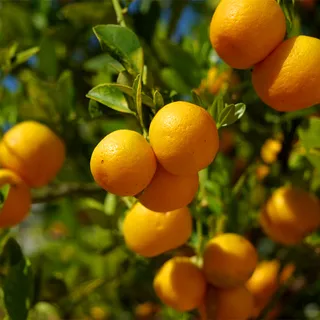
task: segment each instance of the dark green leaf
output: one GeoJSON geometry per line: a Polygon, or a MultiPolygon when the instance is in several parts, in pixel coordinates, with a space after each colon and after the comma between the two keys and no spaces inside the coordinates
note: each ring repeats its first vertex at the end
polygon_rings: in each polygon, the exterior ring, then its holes
{"type": "Polygon", "coordinates": [[[108,67],[112,68],[113,70],[119,73],[125,70],[125,69],[118,61],[113,58],[108,54],[101,54],[90,59],[84,63],[84,69],[90,71],[96,72],[99,71],[108,67]]]}
{"type": "Polygon", "coordinates": [[[155,106],[156,110],[157,111],[164,106],[164,100],[160,92],[156,90],[155,90],[153,94],[153,102],[155,106]]]}
{"type": "Polygon", "coordinates": [[[97,101],[90,99],[89,104],[88,110],[91,117],[92,118],[97,118],[103,116],[105,113],[105,109],[106,109],[104,105],[98,103],[97,101]]]}
{"type": "Polygon", "coordinates": [[[89,92],[86,96],[91,99],[96,101],[114,110],[125,113],[133,114],[133,112],[129,109],[127,100],[126,99],[123,93],[118,87],[111,84],[103,84],[95,87],[89,91],[89,92]]]}
{"type": "Polygon", "coordinates": [[[10,265],[13,265],[18,264],[19,261],[23,259],[23,254],[20,246],[14,238],[10,237],[6,242],[3,248],[1,255],[3,259],[8,261],[10,265]]]}
{"type": "MultiPolygon", "coordinates": [[[[9,185],[11,184],[6,184],[2,186],[0,190],[0,209],[2,208],[6,200],[11,186],[9,185]]],[[[1,216],[1,211],[0,214],[1,216]]]]}
{"type": "Polygon", "coordinates": [[[167,40],[162,40],[157,43],[156,42],[157,50],[162,60],[177,72],[179,76],[183,78],[190,93],[190,89],[198,87],[201,81],[201,73],[199,72],[200,68],[196,60],[192,55],[181,48],[181,46],[174,44],[167,40]]]}
{"type": "Polygon", "coordinates": [[[219,119],[218,124],[220,127],[227,126],[232,124],[242,117],[246,109],[246,105],[242,103],[239,103],[235,105],[234,104],[226,105],[226,106],[222,111],[219,116],[219,119]]]}
{"type": "Polygon", "coordinates": [[[143,113],[142,106],[141,94],[142,88],[141,75],[139,74],[134,81],[133,86],[133,97],[134,101],[138,116],[140,120],[140,123],[143,124],[143,116],[142,111],[143,113]]]}
{"type": "Polygon", "coordinates": [[[192,94],[192,98],[194,103],[199,106],[204,107],[204,106],[203,102],[201,98],[195,91],[196,90],[192,90],[191,92],[192,94]]]}
{"type": "Polygon", "coordinates": [[[44,73],[46,76],[51,77],[55,79],[57,75],[58,71],[58,63],[57,59],[56,48],[54,40],[48,37],[44,37],[40,45],[39,60],[39,67],[40,71],[44,73]]]}
{"type": "Polygon", "coordinates": [[[224,107],[224,102],[223,97],[221,94],[217,94],[219,95],[216,95],[214,100],[208,111],[212,116],[216,123],[218,123],[219,119],[219,117],[224,107]]]}
{"type": "Polygon", "coordinates": [[[59,102],[60,112],[66,114],[64,115],[68,115],[74,108],[73,109],[74,100],[73,102],[74,96],[74,87],[72,75],[72,72],[68,70],[65,70],[61,75],[57,83],[57,98],[59,98],[59,102]]]}
{"type": "Polygon", "coordinates": [[[131,88],[132,87],[134,78],[125,70],[121,72],[120,72],[118,76],[117,81],[118,84],[127,86],[131,88]]]}
{"type": "Polygon", "coordinates": [[[139,40],[137,36],[133,31],[128,28],[117,25],[110,25],[99,25],[93,28],[94,32],[99,40],[103,49],[107,51],[111,56],[122,64],[126,69],[129,73],[135,76],[142,72],[144,62],[143,51],[139,40]]]}
{"type": "Polygon", "coordinates": [[[99,24],[104,22],[102,21],[110,21],[110,17],[113,13],[112,3],[108,1],[103,3],[99,2],[87,1],[88,2],[72,3],[67,5],[62,8],[62,14],[76,26],[79,27],[83,27],[83,25],[94,25],[99,24]]]}
{"type": "Polygon", "coordinates": [[[169,88],[170,89],[174,90],[181,94],[189,94],[190,92],[190,87],[186,84],[184,80],[181,76],[175,69],[169,68],[165,68],[161,70],[161,77],[163,81],[169,88]]]}

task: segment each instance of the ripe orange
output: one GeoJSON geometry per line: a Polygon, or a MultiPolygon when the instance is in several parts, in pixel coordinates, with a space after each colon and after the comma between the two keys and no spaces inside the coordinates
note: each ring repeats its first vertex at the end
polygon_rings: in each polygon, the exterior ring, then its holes
{"type": "Polygon", "coordinates": [[[218,288],[211,286],[208,287],[204,302],[200,308],[201,320],[209,320],[213,319],[220,320],[248,320],[253,313],[254,308],[253,297],[251,293],[247,289],[245,286],[239,286],[226,289],[218,288]]]}
{"type": "Polygon", "coordinates": [[[261,181],[269,175],[270,171],[270,167],[266,165],[262,164],[260,165],[256,168],[256,175],[258,180],[261,181]]]}
{"type": "Polygon", "coordinates": [[[25,183],[21,178],[12,171],[7,169],[0,169],[0,188],[7,184],[10,184],[9,192],[3,206],[0,211],[0,228],[6,228],[11,227],[16,225],[23,221],[28,215],[31,207],[31,195],[29,187],[25,183]]]}
{"type": "Polygon", "coordinates": [[[14,126],[5,133],[0,144],[0,164],[5,168],[11,169],[15,172],[31,187],[40,187],[49,183],[57,174],[64,162],[65,158],[65,146],[63,141],[48,127],[40,123],[33,121],[23,121],[14,126]]]}
{"type": "Polygon", "coordinates": [[[214,159],[218,151],[219,145],[219,140],[217,128],[213,119],[206,110],[194,104],[182,101],[169,103],[157,112],[150,125],[149,135],[151,144],[158,160],[163,167],[172,174],[181,175],[185,175],[194,174],[208,166],[214,159]]]}
{"type": "Polygon", "coordinates": [[[264,309],[274,294],[278,289],[280,285],[288,279],[292,274],[294,270],[294,266],[290,264],[286,265],[280,274],[280,262],[277,260],[271,260],[267,261],[261,261],[258,265],[250,279],[247,281],[246,286],[252,294],[254,298],[255,311],[254,314],[256,316],[264,309]]]}
{"type": "Polygon", "coordinates": [[[262,159],[266,164],[270,164],[274,163],[277,159],[278,155],[282,148],[282,142],[278,140],[274,139],[267,139],[263,145],[260,152],[260,155],[262,159]]]}
{"type": "Polygon", "coordinates": [[[207,280],[211,284],[217,287],[226,288],[244,284],[251,276],[256,266],[258,257],[255,249],[251,243],[245,238],[240,235],[231,233],[226,233],[213,237],[207,244],[203,256],[203,270],[207,280]]]}
{"type": "Polygon", "coordinates": [[[304,109],[320,102],[320,92],[318,89],[320,85],[320,71],[319,67],[320,61],[320,40],[309,36],[303,36],[301,35],[287,40],[282,43],[263,61],[254,67],[252,75],[252,83],[258,95],[264,102],[275,110],[287,112],[304,109]]]}
{"type": "Polygon", "coordinates": [[[94,149],[91,157],[90,166],[94,179],[103,189],[119,196],[134,196],[140,193],[150,182],[156,170],[157,165],[155,156],[151,147],[142,135],[132,130],[118,130],[109,134],[102,139],[94,149]]]}
{"type": "Polygon", "coordinates": [[[280,7],[275,0],[266,0],[262,1],[252,0],[221,0],[214,12],[210,26],[210,38],[212,46],[223,61],[233,68],[242,69],[247,69],[266,58],[283,40],[286,32],[286,24],[285,17],[280,7]]]}
{"type": "Polygon", "coordinates": [[[165,170],[161,165],[158,165],[156,172],[150,183],[139,197],[139,201],[148,209],[160,212],[165,212],[178,209],[186,206],[191,203],[198,189],[199,181],[197,173],[189,175],[181,176],[174,175],[165,170]]]}
{"type": "Polygon", "coordinates": [[[317,229],[320,225],[320,203],[317,197],[303,189],[291,186],[284,186],[277,189],[268,200],[261,212],[260,219],[261,225],[266,234],[272,239],[277,242],[287,245],[299,243],[303,238],[317,229]]]}
{"type": "Polygon", "coordinates": [[[123,233],[126,244],[131,250],[145,257],[151,257],[159,255],[169,250],[174,249],[187,242],[192,232],[192,218],[189,209],[186,207],[176,210],[163,213],[149,210],[140,203],[136,203],[127,214],[123,223],[123,233]]]}
{"type": "Polygon", "coordinates": [[[150,302],[146,302],[139,304],[135,309],[135,314],[136,320],[150,320],[154,319],[156,314],[160,311],[160,306],[154,303],[150,302]]]}
{"type": "Polygon", "coordinates": [[[163,303],[181,312],[188,311],[199,307],[205,295],[206,287],[206,282],[201,270],[186,257],[174,257],[164,263],[156,275],[153,283],[154,289],[157,295],[163,303]]]}

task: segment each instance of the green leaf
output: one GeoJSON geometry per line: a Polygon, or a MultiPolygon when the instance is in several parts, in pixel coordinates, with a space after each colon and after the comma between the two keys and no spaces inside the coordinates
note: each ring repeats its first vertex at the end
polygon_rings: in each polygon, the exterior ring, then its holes
{"type": "MultiPolygon", "coordinates": [[[[10,190],[11,185],[10,184],[6,184],[2,186],[0,190],[0,209],[2,208],[7,198],[8,194],[10,190]]],[[[0,213],[1,215],[1,211],[0,213]]]]}
{"type": "Polygon", "coordinates": [[[89,92],[86,96],[91,99],[96,101],[114,110],[124,113],[133,114],[133,113],[129,108],[128,103],[123,93],[118,87],[111,84],[103,84],[95,87],[89,91],[89,92]]]}
{"type": "Polygon", "coordinates": [[[117,204],[117,196],[113,194],[109,193],[106,196],[104,204],[104,210],[107,215],[114,215],[116,210],[117,204]]]}
{"type": "Polygon", "coordinates": [[[133,97],[135,105],[139,119],[141,124],[143,124],[143,118],[142,103],[141,94],[142,88],[141,75],[139,74],[134,81],[133,86],[133,97]]]}
{"type": "Polygon", "coordinates": [[[201,73],[199,72],[200,68],[198,64],[196,59],[188,52],[184,50],[181,46],[175,44],[167,40],[162,40],[155,43],[156,47],[161,59],[172,68],[173,68],[180,77],[183,78],[189,90],[193,88],[197,88],[201,81],[201,73]]]}
{"type": "Polygon", "coordinates": [[[155,106],[156,111],[157,111],[164,106],[164,100],[160,92],[156,90],[155,90],[153,94],[153,102],[155,106]]]}
{"type": "Polygon", "coordinates": [[[191,92],[192,94],[192,98],[194,103],[199,106],[204,107],[203,101],[202,101],[201,97],[197,94],[195,90],[192,90],[191,92]]]}
{"type": "Polygon", "coordinates": [[[302,144],[307,150],[309,150],[313,148],[320,148],[320,119],[312,117],[313,118],[306,119],[300,127],[299,126],[298,133],[299,137],[302,144]]]}
{"type": "Polygon", "coordinates": [[[217,94],[219,95],[216,95],[214,100],[208,111],[212,116],[216,123],[218,123],[219,119],[219,117],[224,107],[224,103],[223,96],[222,94],[217,94]]]}
{"type": "Polygon", "coordinates": [[[62,14],[69,20],[77,27],[83,27],[83,25],[94,25],[99,24],[104,22],[102,21],[110,21],[110,17],[113,13],[113,9],[111,1],[103,2],[105,3],[86,1],[88,2],[72,3],[65,6],[61,9],[62,14]]]}
{"type": "Polygon", "coordinates": [[[56,46],[54,40],[49,37],[44,37],[41,42],[40,46],[39,59],[39,67],[40,71],[44,73],[46,76],[51,77],[55,79],[57,75],[58,71],[58,61],[56,51],[56,46]]]}
{"type": "Polygon", "coordinates": [[[161,70],[161,77],[163,81],[169,88],[170,89],[174,90],[181,94],[189,94],[190,92],[190,88],[186,83],[184,79],[181,76],[175,69],[169,68],[165,68],[161,70]]]}
{"type": "Polygon", "coordinates": [[[40,50],[40,48],[38,47],[34,47],[29,49],[28,49],[24,51],[20,52],[15,56],[15,60],[12,67],[16,67],[16,66],[25,62],[31,57],[38,53],[40,50]]]}
{"type": "Polygon", "coordinates": [[[226,106],[221,112],[219,116],[218,126],[222,127],[227,126],[232,124],[241,118],[245,112],[247,106],[243,103],[239,103],[235,105],[234,104],[226,105],[226,106]]]}
{"type": "Polygon", "coordinates": [[[112,57],[118,61],[125,67],[128,72],[134,76],[142,72],[144,63],[143,50],[141,46],[140,42],[137,36],[133,31],[128,28],[117,25],[108,24],[110,25],[99,25],[93,28],[93,30],[99,41],[103,49],[107,51],[112,57]]]}
{"type": "Polygon", "coordinates": [[[102,105],[97,102],[97,101],[90,99],[89,104],[88,110],[91,117],[92,118],[98,118],[104,115],[106,113],[104,112],[106,108],[102,105]]]}
{"type": "Polygon", "coordinates": [[[60,76],[57,82],[57,98],[59,98],[59,106],[60,112],[66,114],[64,115],[68,115],[73,109],[74,111],[74,86],[73,82],[72,73],[70,70],[65,70],[60,76]]]}
{"type": "Polygon", "coordinates": [[[121,63],[120,63],[109,55],[110,54],[102,54],[97,56],[96,56],[88,60],[84,63],[84,69],[88,71],[95,72],[105,69],[108,67],[119,73],[125,70],[121,63]]]}
{"type": "Polygon", "coordinates": [[[20,246],[13,238],[10,238],[5,245],[4,251],[11,255],[9,270],[4,280],[3,286],[5,307],[11,320],[25,320],[27,319],[33,296],[33,275],[30,261],[23,256],[20,246]]]}

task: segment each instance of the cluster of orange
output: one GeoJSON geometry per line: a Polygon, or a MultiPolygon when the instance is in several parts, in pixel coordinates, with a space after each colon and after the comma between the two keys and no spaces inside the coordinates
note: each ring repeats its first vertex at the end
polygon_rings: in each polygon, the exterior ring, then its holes
{"type": "Polygon", "coordinates": [[[63,165],[65,158],[65,146],[63,141],[48,127],[40,123],[33,121],[23,121],[14,126],[5,133],[0,142],[0,186],[10,185],[10,189],[0,211],[0,228],[5,228],[15,226],[24,220],[28,215],[31,205],[31,188],[36,188],[41,187],[49,183],[56,175],[63,165]]]}
{"type": "Polygon", "coordinates": [[[210,38],[212,46],[220,57],[231,67],[237,69],[244,69],[253,68],[252,77],[252,82],[256,92],[263,102],[277,110],[286,112],[304,109],[320,102],[320,91],[318,90],[320,82],[320,40],[313,37],[301,35],[284,40],[286,33],[286,20],[284,14],[279,5],[275,0],[258,1],[254,0],[221,0],[214,13],[210,27],[210,38]]]}
{"type": "Polygon", "coordinates": [[[92,174],[96,182],[107,191],[120,196],[134,196],[140,201],[134,212],[140,211],[148,217],[147,211],[161,213],[178,210],[187,212],[186,206],[192,202],[198,189],[198,172],[208,166],[214,160],[219,148],[219,139],[216,124],[208,112],[199,106],[186,102],[179,101],[168,104],[158,111],[151,122],[149,132],[150,143],[139,133],[129,130],[118,130],[109,134],[98,143],[92,154],[90,165],[92,174]]]}

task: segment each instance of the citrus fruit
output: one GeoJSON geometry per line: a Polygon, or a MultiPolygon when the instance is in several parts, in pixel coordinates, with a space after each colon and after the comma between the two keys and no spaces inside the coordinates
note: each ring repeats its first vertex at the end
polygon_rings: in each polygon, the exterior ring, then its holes
{"type": "Polygon", "coordinates": [[[158,165],[156,172],[150,183],[139,197],[139,201],[148,209],[160,212],[164,212],[178,209],[186,206],[191,203],[198,189],[199,181],[197,173],[188,175],[180,176],[174,175],[165,170],[161,165],[158,165]]]}
{"type": "Polygon", "coordinates": [[[186,242],[191,235],[192,229],[192,218],[189,209],[186,207],[165,213],[152,211],[148,209],[138,202],[129,211],[125,217],[123,224],[123,233],[126,244],[131,250],[145,257],[152,257],[178,247],[186,242]]]}
{"type": "Polygon", "coordinates": [[[275,0],[266,0],[262,1],[252,0],[221,0],[216,9],[213,15],[210,26],[210,40],[213,47],[222,60],[224,60],[230,67],[238,69],[247,69],[266,58],[284,39],[286,31],[286,22],[285,17],[280,7],[275,0]]]}
{"type": "Polygon", "coordinates": [[[256,92],[263,102],[276,110],[286,112],[304,109],[320,102],[320,92],[318,89],[320,85],[320,70],[318,67],[320,63],[320,40],[309,36],[300,35],[289,39],[283,42],[263,61],[255,66],[252,73],[252,82],[256,92]]]}
{"type": "Polygon", "coordinates": [[[217,287],[226,288],[240,285],[245,283],[251,276],[256,266],[258,257],[256,250],[253,246],[247,239],[240,235],[231,233],[227,233],[214,236],[206,245],[203,256],[203,270],[207,280],[211,284],[217,287]]]}
{"type": "Polygon", "coordinates": [[[282,148],[282,142],[278,140],[274,139],[267,139],[263,145],[260,152],[261,159],[267,164],[271,164],[277,161],[278,155],[282,148]]]}
{"type": "Polygon", "coordinates": [[[119,196],[134,196],[140,193],[150,182],[156,170],[157,165],[155,156],[151,147],[143,136],[137,132],[123,129],[114,131],[103,138],[97,145],[93,151],[90,163],[91,172],[96,182],[104,189],[109,192],[119,196]]]}
{"type": "Polygon", "coordinates": [[[290,264],[286,265],[280,273],[280,261],[275,259],[273,260],[265,260],[260,262],[257,266],[254,272],[249,280],[247,281],[246,286],[252,294],[254,298],[255,312],[256,317],[266,306],[281,284],[285,282],[292,274],[294,270],[294,266],[290,264]]]}
{"type": "Polygon", "coordinates": [[[248,320],[252,314],[254,309],[253,297],[251,293],[249,292],[245,286],[238,286],[231,288],[218,288],[211,286],[209,286],[206,293],[203,305],[201,307],[200,312],[201,316],[201,320],[209,320],[213,319],[218,320],[248,320]]]}
{"type": "Polygon", "coordinates": [[[261,225],[266,234],[272,239],[277,242],[287,245],[299,243],[303,238],[317,229],[320,225],[320,202],[316,196],[300,188],[292,186],[284,186],[275,190],[271,196],[267,201],[261,212],[260,219],[261,225]]]}
{"type": "Polygon", "coordinates": [[[181,312],[192,310],[199,307],[204,297],[206,289],[206,281],[200,269],[187,257],[174,257],[164,263],[156,275],[153,283],[154,289],[157,295],[163,303],[181,312]]]}
{"type": "Polygon", "coordinates": [[[40,187],[49,183],[57,174],[63,165],[65,158],[65,146],[63,141],[47,126],[35,121],[24,121],[15,125],[5,133],[0,143],[0,163],[2,167],[10,169],[17,173],[30,187],[40,187]]]}
{"type": "Polygon", "coordinates": [[[23,221],[28,215],[31,207],[31,195],[29,187],[25,183],[17,174],[10,170],[6,169],[0,169],[0,188],[4,187],[6,185],[11,185],[6,199],[0,211],[0,228],[6,228],[11,227],[16,225],[23,221]]]}
{"type": "Polygon", "coordinates": [[[270,167],[264,164],[259,165],[256,169],[256,175],[258,180],[261,181],[265,179],[270,173],[270,167]]]}
{"type": "Polygon", "coordinates": [[[150,302],[145,302],[136,306],[135,310],[135,314],[136,320],[150,320],[154,319],[155,315],[160,311],[160,306],[154,303],[150,302]]]}
{"type": "Polygon", "coordinates": [[[218,151],[219,145],[219,140],[217,128],[213,119],[206,110],[194,104],[181,101],[168,104],[158,111],[151,122],[149,133],[150,141],[157,158],[160,163],[168,172],[178,175],[187,175],[194,174],[208,166],[214,159],[218,151]]]}

